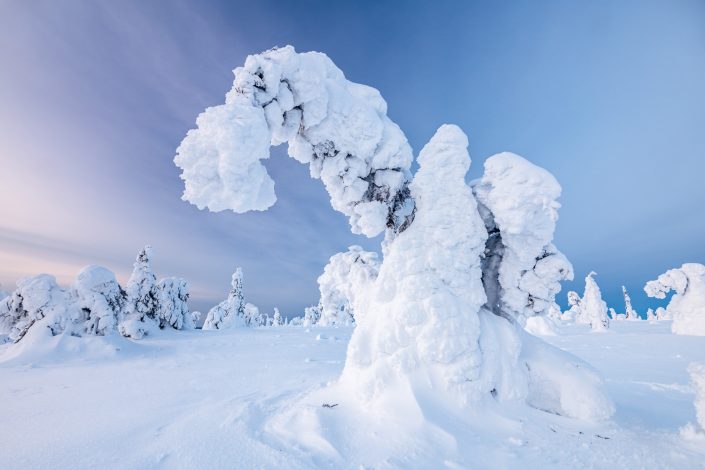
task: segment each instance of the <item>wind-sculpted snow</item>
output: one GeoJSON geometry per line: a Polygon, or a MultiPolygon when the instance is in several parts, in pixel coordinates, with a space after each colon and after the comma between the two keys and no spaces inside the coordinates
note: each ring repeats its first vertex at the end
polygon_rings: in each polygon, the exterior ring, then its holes
{"type": "Polygon", "coordinates": [[[561,290],[560,281],[573,279],[573,267],[565,256],[551,243],[560,205],[557,201],[562,188],[549,172],[512,153],[502,153],[490,157],[485,163],[485,172],[481,179],[472,184],[490,237],[485,255],[484,280],[489,299],[488,307],[496,313],[515,319],[524,324],[527,317],[537,314],[546,314],[555,304],[555,295],[561,290]]]}
{"type": "Polygon", "coordinates": [[[323,274],[318,278],[320,297],[319,308],[321,313],[318,324],[322,326],[351,325],[358,317],[364,313],[364,309],[354,308],[361,294],[370,287],[378,275],[380,263],[377,253],[365,251],[359,246],[353,245],[345,252],[339,253],[331,257],[329,263],[325,266],[323,274]]]}
{"type": "Polygon", "coordinates": [[[311,177],[322,180],[330,196],[332,207],[348,216],[353,232],[374,236],[389,228],[403,231],[413,215],[413,204],[407,189],[413,155],[403,132],[386,116],[387,106],[377,90],[349,81],[325,54],[314,52],[298,53],[290,46],[247,57],[244,67],[235,68],[235,80],[224,104],[206,109],[197,119],[197,128],[189,132],[177,150],[175,162],[182,170],[181,178],[185,181],[184,200],[213,211],[232,210],[239,213],[254,210],[265,210],[276,202],[274,184],[260,160],[269,158],[269,147],[287,142],[289,155],[300,162],[309,164],[311,177]]]}
{"type": "Polygon", "coordinates": [[[655,280],[647,282],[644,289],[648,296],[663,300],[670,291],[675,292],[665,310],[659,317],[667,318],[671,315],[673,319],[672,330],[676,334],[705,336],[705,266],[697,263],[685,263],[680,268],[672,269],[662,274],[655,280]]]}

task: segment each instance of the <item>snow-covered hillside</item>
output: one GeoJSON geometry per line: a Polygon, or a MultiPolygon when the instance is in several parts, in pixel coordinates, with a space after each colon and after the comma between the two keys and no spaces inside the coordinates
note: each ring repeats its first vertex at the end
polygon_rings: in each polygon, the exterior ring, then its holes
{"type": "Polygon", "coordinates": [[[611,420],[597,424],[566,418],[532,409],[520,402],[476,410],[475,416],[458,416],[440,407],[419,409],[413,405],[428,398],[398,396],[394,402],[377,404],[364,415],[337,397],[327,385],[341,375],[351,328],[246,328],[212,331],[166,331],[135,341],[114,336],[77,338],[62,334],[33,349],[8,344],[0,346],[0,467],[7,469],[22,468],[80,469],[85,468],[606,468],[701,468],[705,460],[705,446],[681,438],[680,429],[697,418],[687,371],[688,363],[705,360],[705,337],[672,335],[669,322],[617,322],[604,334],[589,333],[589,325],[562,326],[559,335],[544,339],[588,361],[602,374],[617,411],[611,420]],[[406,420],[393,422],[385,419],[386,412],[398,416],[402,410],[406,420]]]}

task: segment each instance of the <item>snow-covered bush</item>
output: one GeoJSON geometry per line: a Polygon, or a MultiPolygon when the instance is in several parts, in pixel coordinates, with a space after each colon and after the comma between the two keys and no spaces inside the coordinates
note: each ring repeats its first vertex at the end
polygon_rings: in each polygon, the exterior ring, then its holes
{"type": "Polygon", "coordinates": [[[227,299],[223,301],[209,311],[207,315],[203,326],[203,330],[213,330],[230,328],[248,326],[249,317],[246,312],[243,291],[243,274],[242,270],[239,266],[232,275],[231,286],[227,299]]]}
{"type": "Polygon", "coordinates": [[[602,299],[599,287],[593,277],[597,273],[591,272],[585,277],[585,289],[583,297],[581,301],[581,317],[585,322],[590,324],[593,331],[604,331],[608,329],[609,325],[609,319],[607,313],[607,308],[606,304],[602,299]]]}
{"type": "Polygon", "coordinates": [[[158,307],[156,297],[156,277],[151,267],[151,261],[152,251],[150,246],[145,246],[138,254],[133,267],[133,271],[126,286],[127,300],[125,310],[125,319],[118,325],[121,335],[136,339],[140,339],[149,332],[150,326],[154,327],[158,326],[158,307]]]}
{"type": "Polygon", "coordinates": [[[309,327],[317,324],[321,317],[321,312],[319,306],[309,306],[311,307],[306,307],[304,311],[304,315],[302,321],[302,326],[309,327]]]}
{"type": "MultiPolygon", "coordinates": [[[[184,198],[202,208],[240,212],[266,209],[274,203],[273,183],[259,160],[269,157],[268,147],[288,140],[290,156],[310,165],[311,175],[323,180],[334,208],[349,216],[353,232],[373,236],[387,228],[383,245],[384,257],[378,276],[354,304],[357,325],[350,342],[340,386],[359,397],[368,400],[404,386],[414,396],[431,397],[446,406],[464,406],[476,400],[526,399],[530,394],[554,384],[556,375],[533,372],[522,359],[522,327],[526,317],[550,311],[562,280],[573,276],[570,264],[551,242],[556,221],[560,186],[548,172],[513,154],[501,154],[487,160],[485,176],[474,185],[481,207],[465,179],[470,163],[467,137],[457,126],[443,125],[418,155],[419,170],[409,184],[412,153],[401,130],[386,117],[386,105],[376,90],[349,82],[325,55],[317,53],[296,54],[291,46],[248,57],[245,67],[235,70],[235,83],[224,105],[207,109],[197,120],[198,128],[189,132],[174,157],[186,184],[184,198]]],[[[611,409],[600,379],[578,366],[572,368],[576,383],[594,381],[589,393],[576,393],[580,388],[554,386],[541,405],[562,415],[593,419],[609,416],[611,409]],[[579,411],[566,401],[590,403],[579,411]]],[[[557,350],[552,359],[536,369],[559,373],[573,359],[557,350]]],[[[321,312],[313,306],[305,311],[304,325],[317,323],[321,312]]]]}
{"type": "Polygon", "coordinates": [[[705,336],[705,266],[697,263],[685,263],[680,268],[672,269],[661,275],[655,280],[646,283],[644,290],[648,296],[663,299],[670,290],[674,293],[664,313],[658,318],[673,317],[672,330],[674,334],[705,336]]]}
{"type": "Polygon", "coordinates": [[[78,274],[71,293],[76,306],[81,313],[80,324],[80,334],[107,335],[115,332],[118,325],[122,320],[123,312],[126,300],[126,294],[118,283],[113,272],[101,266],[90,265],[84,268],[78,274]]]}
{"type": "Polygon", "coordinates": [[[159,281],[156,286],[156,293],[157,315],[160,328],[170,327],[178,330],[195,328],[195,324],[201,314],[197,312],[190,312],[188,306],[189,292],[187,283],[184,279],[176,278],[166,278],[159,281]]]}
{"type": "Polygon", "coordinates": [[[54,277],[46,274],[35,275],[18,281],[16,290],[0,302],[0,343],[5,338],[10,341],[17,342],[21,340],[35,323],[48,327],[53,335],[63,332],[67,325],[71,320],[68,310],[68,294],[58,286],[54,277]]]}
{"type": "Polygon", "coordinates": [[[345,252],[339,253],[331,257],[329,263],[325,266],[323,274],[318,278],[318,282],[320,294],[319,308],[320,312],[320,318],[317,324],[324,326],[352,325],[355,320],[355,299],[370,286],[371,282],[375,280],[378,274],[380,262],[377,253],[365,251],[359,246],[353,245],[345,252]]]}
{"type": "Polygon", "coordinates": [[[633,309],[630,297],[625,286],[622,286],[623,293],[625,305],[625,314],[627,320],[640,320],[637,312],[633,309]]]}

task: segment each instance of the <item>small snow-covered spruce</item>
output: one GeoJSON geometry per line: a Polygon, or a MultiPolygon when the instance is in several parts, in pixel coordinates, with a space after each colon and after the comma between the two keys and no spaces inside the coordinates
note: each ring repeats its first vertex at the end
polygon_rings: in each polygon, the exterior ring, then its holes
{"type": "Polygon", "coordinates": [[[320,319],[317,324],[321,326],[341,326],[352,325],[355,321],[355,310],[354,306],[357,298],[368,288],[378,275],[380,263],[377,253],[365,251],[359,246],[353,245],[345,252],[339,253],[331,257],[329,263],[325,266],[323,274],[318,278],[320,297],[319,305],[320,319]]]}
{"type": "Polygon", "coordinates": [[[607,308],[606,304],[602,299],[599,287],[593,277],[597,273],[591,272],[585,277],[585,289],[581,304],[582,315],[588,320],[593,331],[606,331],[609,327],[609,319],[607,313],[607,308]]]}
{"type": "Polygon", "coordinates": [[[619,315],[617,313],[614,308],[611,307],[608,309],[609,313],[609,318],[613,321],[619,320],[618,319],[619,315]]]}
{"type": "Polygon", "coordinates": [[[18,280],[16,290],[0,302],[0,342],[8,341],[19,342],[36,323],[40,322],[49,328],[52,335],[60,334],[65,329],[68,316],[67,312],[68,304],[67,293],[58,286],[54,277],[46,273],[18,280]]]}
{"type": "Polygon", "coordinates": [[[657,318],[652,308],[648,308],[646,314],[647,320],[652,322],[657,320],[657,318]]]}
{"type": "Polygon", "coordinates": [[[168,327],[179,330],[193,329],[201,313],[195,312],[190,312],[188,306],[189,292],[187,282],[183,279],[171,277],[163,279],[158,282],[156,286],[156,297],[158,309],[157,311],[160,329],[168,327]]]}
{"type": "Polygon", "coordinates": [[[150,246],[145,246],[138,254],[130,277],[126,286],[127,300],[124,319],[118,327],[123,336],[139,339],[148,334],[150,327],[158,325],[158,311],[156,285],[156,277],[151,267],[151,261],[152,251],[150,246]]]}
{"type": "Polygon", "coordinates": [[[563,313],[562,317],[564,321],[571,322],[576,322],[580,323],[582,319],[580,305],[581,299],[578,293],[574,291],[569,291],[567,294],[567,298],[569,309],[563,313]]]}
{"type": "Polygon", "coordinates": [[[113,333],[122,319],[127,296],[125,291],[121,288],[112,272],[104,267],[92,265],[84,268],[78,274],[71,293],[76,306],[81,313],[81,317],[79,321],[82,325],[80,334],[99,335],[103,336],[113,333]]]}
{"type": "Polygon", "coordinates": [[[675,292],[665,310],[659,318],[673,317],[672,332],[676,334],[705,336],[705,266],[698,263],[685,263],[680,268],[672,269],[662,274],[656,279],[646,283],[644,290],[648,296],[662,299],[671,291],[675,292]]]}
{"type": "Polygon", "coordinates": [[[242,270],[239,266],[232,275],[231,286],[227,299],[223,301],[209,311],[207,315],[203,326],[203,330],[210,330],[223,329],[235,327],[247,326],[245,304],[243,292],[243,274],[242,270]]]}
{"type": "Polygon", "coordinates": [[[688,367],[688,371],[690,378],[690,383],[695,393],[694,405],[696,412],[696,425],[690,423],[681,429],[681,435],[685,438],[691,440],[697,440],[705,444],[705,362],[699,363],[691,363],[688,367]]]}
{"type": "Polygon", "coordinates": [[[662,307],[658,307],[655,312],[656,318],[656,319],[660,321],[663,320],[672,320],[672,314],[662,307]]]}
{"type": "Polygon", "coordinates": [[[317,324],[321,317],[321,312],[319,306],[309,306],[311,307],[306,307],[304,311],[304,315],[301,323],[303,327],[308,327],[313,326],[317,324]]]}
{"type": "Polygon", "coordinates": [[[280,312],[278,308],[274,307],[274,313],[272,319],[272,326],[276,327],[280,326],[284,326],[284,322],[280,312]]]}
{"type": "Polygon", "coordinates": [[[633,309],[630,297],[625,286],[622,286],[623,293],[625,305],[625,314],[627,320],[640,320],[637,312],[633,309]]]}

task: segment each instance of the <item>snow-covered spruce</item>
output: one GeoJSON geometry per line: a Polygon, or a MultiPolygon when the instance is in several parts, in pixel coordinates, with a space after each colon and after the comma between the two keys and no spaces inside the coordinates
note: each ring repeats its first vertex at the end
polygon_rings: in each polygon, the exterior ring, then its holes
{"type": "Polygon", "coordinates": [[[40,274],[35,276],[22,279],[18,281],[16,290],[0,302],[0,342],[8,341],[19,342],[35,324],[48,327],[52,335],[62,333],[66,325],[68,314],[67,310],[68,304],[67,293],[58,286],[54,277],[47,274],[40,274]]]}
{"type": "Polygon", "coordinates": [[[157,315],[160,329],[170,327],[178,330],[195,328],[195,324],[201,314],[197,312],[190,312],[188,306],[189,292],[187,282],[182,278],[164,278],[157,283],[156,288],[157,315]]]}
{"type": "Polygon", "coordinates": [[[562,189],[551,173],[517,155],[505,152],[491,157],[485,163],[485,172],[481,179],[472,184],[489,237],[483,262],[483,280],[488,299],[486,307],[496,314],[505,316],[524,325],[527,317],[539,314],[546,315],[555,304],[555,295],[561,290],[560,281],[573,279],[573,267],[565,256],[551,243],[560,205],[557,201],[562,189]]]}
{"type": "Polygon", "coordinates": [[[130,277],[126,286],[127,300],[124,319],[119,326],[120,333],[124,336],[139,339],[148,334],[150,327],[158,326],[158,308],[156,296],[156,277],[151,267],[151,261],[152,251],[150,246],[145,246],[138,254],[130,277]]]}
{"type": "Polygon", "coordinates": [[[275,307],[272,319],[272,326],[276,327],[280,326],[284,326],[285,323],[278,308],[275,307]]]}
{"type": "Polygon", "coordinates": [[[318,279],[320,298],[319,304],[320,318],[317,324],[321,326],[339,326],[352,325],[355,321],[355,303],[363,292],[368,288],[378,275],[380,263],[377,253],[365,251],[359,246],[353,245],[345,252],[339,253],[331,257],[322,274],[318,279]]]}
{"type": "Polygon", "coordinates": [[[578,293],[574,291],[569,291],[567,294],[567,300],[569,307],[562,315],[562,319],[567,322],[581,322],[581,316],[580,303],[581,299],[578,293]]]}
{"type": "Polygon", "coordinates": [[[127,296],[116,280],[114,273],[104,267],[92,265],[82,269],[79,273],[71,291],[72,301],[80,315],[78,322],[80,326],[79,334],[106,335],[114,333],[122,320],[123,312],[127,296]]]}
{"type": "Polygon", "coordinates": [[[197,119],[197,128],[189,132],[177,150],[175,162],[182,170],[181,178],[185,181],[184,199],[202,208],[218,211],[229,209],[239,213],[254,210],[265,210],[276,202],[274,184],[260,160],[269,158],[269,146],[287,142],[289,155],[302,163],[309,163],[311,176],[322,180],[330,196],[333,208],[349,216],[352,232],[374,237],[386,228],[402,230],[412,218],[413,204],[407,188],[413,156],[406,138],[398,126],[386,116],[387,106],[377,90],[367,86],[350,82],[325,54],[314,52],[298,53],[290,46],[248,56],[244,66],[234,70],[235,80],[224,104],[206,109],[197,119]]]}
{"type": "Polygon", "coordinates": [[[203,330],[213,330],[247,326],[248,320],[246,317],[245,304],[243,292],[243,274],[242,270],[239,266],[232,275],[231,286],[227,299],[223,301],[209,311],[204,322],[203,330]]]}
{"type": "Polygon", "coordinates": [[[305,327],[309,327],[317,324],[321,317],[320,306],[310,306],[305,308],[303,318],[300,324],[305,327]]]}
{"type": "Polygon", "coordinates": [[[666,308],[660,314],[657,309],[657,316],[661,319],[673,317],[672,330],[674,334],[705,336],[705,266],[697,263],[685,263],[680,268],[672,269],[661,275],[656,279],[646,283],[644,290],[648,296],[662,299],[671,291],[675,292],[666,308]]]}
{"type": "Polygon", "coordinates": [[[623,293],[625,305],[625,314],[627,320],[640,320],[637,312],[633,309],[630,297],[625,286],[622,286],[623,293]]]}
{"type": "Polygon", "coordinates": [[[585,289],[583,297],[581,301],[581,316],[585,322],[590,324],[593,331],[606,331],[609,327],[609,320],[606,303],[602,299],[600,289],[594,278],[597,273],[591,272],[585,277],[585,289]]]}

